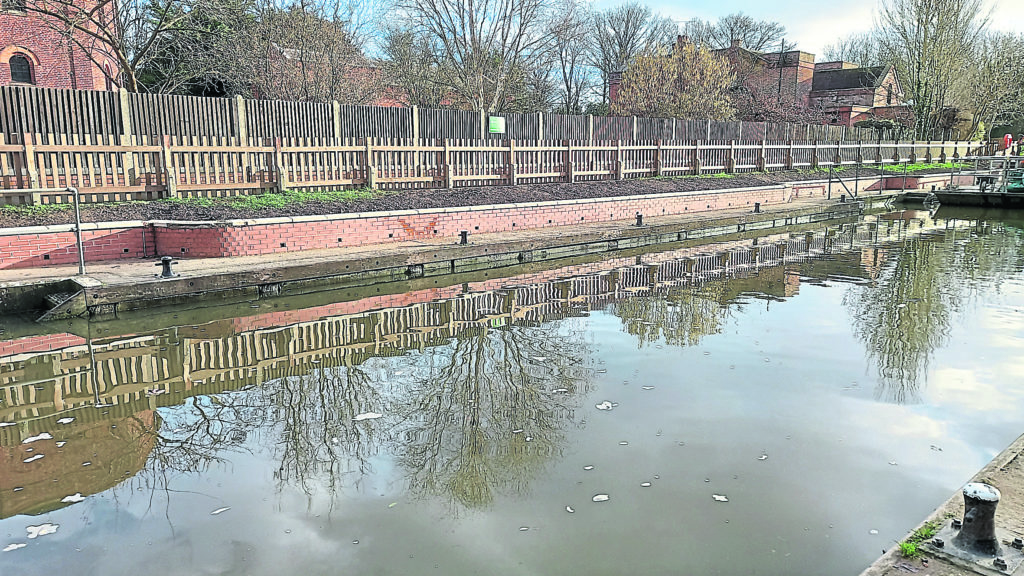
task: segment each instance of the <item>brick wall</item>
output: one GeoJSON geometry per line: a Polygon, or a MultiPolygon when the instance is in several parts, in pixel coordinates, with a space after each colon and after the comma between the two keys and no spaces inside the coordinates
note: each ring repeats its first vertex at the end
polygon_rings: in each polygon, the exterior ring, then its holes
{"type": "MultiPolygon", "coordinates": [[[[79,261],[73,225],[27,228],[19,228],[0,230],[0,269],[35,267],[39,266],[75,264],[79,261]]],[[[151,232],[147,232],[148,225],[140,223],[110,223],[106,224],[87,224],[83,226],[83,243],[86,262],[130,258],[140,258],[155,254],[151,232]]]]}
{"type": "MultiPolygon", "coordinates": [[[[65,41],[60,34],[51,29],[40,17],[33,14],[9,11],[0,13],[0,86],[12,83],[9,61],[14,54],[25,55],[32,64],[33,84],[43,87],[105,90],[107,82],[103,72],[82,49],[65,41]]],[[[97,56],[109,64],[111,70],[118,70],[114,63],[103,57],[97,56]]]]}
{"type": "Polygon", "coordinates": [[[82,345],[86,343],[85,339],[70,333],[62,333],[58,334],[49,334],[16,339],[12,340],[0,341],[0,359],[20,354],[59,350],[68,347],[82,345]]]}

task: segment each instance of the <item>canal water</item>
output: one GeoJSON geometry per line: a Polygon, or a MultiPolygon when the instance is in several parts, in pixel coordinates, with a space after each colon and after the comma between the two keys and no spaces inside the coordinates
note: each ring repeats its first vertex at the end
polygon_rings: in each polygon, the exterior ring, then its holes
{"type": "Polygon", "coordinates": [[[0,574],[38,575],[197,574],[858,574],[1021,433],[1024,408],[1024,234],[1019,214],[909,211],[889,213],[715,244],[509,270],[511,274],[426,288],[275,298],[224,309],[154,313],[98,322],[32,327],[8,318],[0,350],[0,574]]]}

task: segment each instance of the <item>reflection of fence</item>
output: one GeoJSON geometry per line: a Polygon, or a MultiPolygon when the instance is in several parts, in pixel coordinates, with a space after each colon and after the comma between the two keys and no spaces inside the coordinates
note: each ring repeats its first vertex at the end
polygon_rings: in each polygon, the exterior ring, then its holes
{"type": "Polygon", "coordinates": [[[331,102],[294,102],[201,97],[41,88],[24,86],[4,86],[0,88],[0,136],[6,136],[8,141],[25,133],[39,133],[46,139],[40,143],[56,144],[63,138],[158,138],[164,136],[204,139],[235,138],[243,142],[248,139],[301,138],[317,139],[334,138],[488,139],[601,141],[672,140],[874,140],[874,130],[839,126],[662,118],[612,117],[539,113],[503,113],[505,133],[489,132],[490,116],[483,112],[446,109],[399,108],[347,105],[331,102]]]}
{"type": "Polygon", "coordinates": [[[156,140],[116,137],[62,137],[56,140],[26,133],[15,143],[5,143],[0,134],[0,204],[69,203],[65,187],[78,187],[85,202],[242,194],[273,189],[331,189],[367,186],[377,188],[433,188],[551,182],[574,182],[726,172],[741,172],[914,161],[945,161],[977,153],[979,142],[827,142],[723,140],[708,141],[652,140],[626,143],[620,140],[603,142],[527,140],[293,139],[254,142],[232,138],[182,138],[166,136],[156,140]]]}

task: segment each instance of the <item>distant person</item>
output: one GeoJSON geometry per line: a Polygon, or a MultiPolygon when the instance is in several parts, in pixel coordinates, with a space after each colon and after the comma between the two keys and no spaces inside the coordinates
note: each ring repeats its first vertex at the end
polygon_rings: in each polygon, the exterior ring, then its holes
{"type": "Polygon", "coordinates": [[[1024,133],[1020,134],[1018,139],[1016,145],[1015,155],[1024,156],[1024,133]]]}
{"type": "Polygon", "coordinates": [[[1011,147],[1013,143],[1013,139],[1012,134],[1008,133],[1003,136],[1003,150],[1005,150],[1005,154],[1008,155],[1011,153],[1011,147]]]}

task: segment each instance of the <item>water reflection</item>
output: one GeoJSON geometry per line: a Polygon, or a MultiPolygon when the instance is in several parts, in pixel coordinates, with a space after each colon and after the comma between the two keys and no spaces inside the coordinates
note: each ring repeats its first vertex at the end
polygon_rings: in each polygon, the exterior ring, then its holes
{"type": "Polygon", "coordinates": [[[891,403],[918,402],[930,359],[949,337],[952,322],[968,305],[972,292],[1022,270],[1021,230],[915,214],[820,229],[705,246],[566,267],[511,278],[170,328],[149,333],[103,336],[49,334],[0,343],[0,424],[0,448],[5,462],[0,476],[0,517],[58,509],[66,495],[97,493],[132,476],[140,487],[167,489],[175,475],[201,473],[241,452],[264,452],[275,462],[273,477],[279,491],[292,486],[311,497],[358,487],[380,458],[393,459],[413,496],[446,501],[451,512],[491,505],[498,496],[526,494],[548,464],[561,458],[568,431],[582,426],[581,401],[593,384],[595,362],[583,320],[595,310],[608,310],[640,348],[656,343],[689,348],[721,333],[732,315],[751,297],[779,300],[798,295],[801,282],[850,281],[844,302],[879,377],[875,397],[891,403]],[[22,444],[43,432],[55,438],[22,444]]]}

